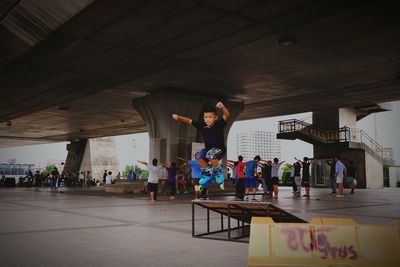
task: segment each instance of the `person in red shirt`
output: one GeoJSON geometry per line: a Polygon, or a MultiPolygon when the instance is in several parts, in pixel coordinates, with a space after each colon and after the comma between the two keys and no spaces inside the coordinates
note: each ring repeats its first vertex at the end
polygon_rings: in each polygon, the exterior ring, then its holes
{"type": "Polygon", "coordinates": [[[245,190],[244,186],[245,170],[246,163],[244,161],[243,163],[243,158],[241,155],[238,157],[238,161],[230,161],[228,162],[233,162],[236,169],[236,196],[237,200],[244,200],[244,194],[245,190]]]}

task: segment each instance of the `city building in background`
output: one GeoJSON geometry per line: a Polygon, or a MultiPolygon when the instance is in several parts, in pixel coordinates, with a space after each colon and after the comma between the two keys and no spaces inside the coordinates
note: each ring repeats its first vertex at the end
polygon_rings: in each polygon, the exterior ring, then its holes
{"type": "Polygon", "coordinates": [[[35,165],[33,164],[19,164],[15,163],[15,159],[12,163],[1,163],[0,166],[0,173],[2,173],[6,176],[24,176],[28,175],[29,171],[32,171],[35,167],[35,165]]]}
{"type": "Polygon", "coordinates": [[[257,154],[264,160],[271,160],[276,157],[280,159],[281,157],[281,141],[276,138],[276,132],[254,130],[249,131],[237,134],[237,151],[238,155],[242,155],[245,161],[253,159],[257,154]]]}

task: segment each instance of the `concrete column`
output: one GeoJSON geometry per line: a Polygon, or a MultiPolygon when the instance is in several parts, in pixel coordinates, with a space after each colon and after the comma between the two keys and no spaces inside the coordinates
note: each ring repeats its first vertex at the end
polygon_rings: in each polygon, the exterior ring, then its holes
{"type": "Polygon", "coordinates": [[[67,150],[68,152],[66,162],[65,160],[64,170],[63,170],[65,174],[78,175],[82,161],[86,147],[88,140],[89,139],[80,139],[82,140],[73,141],[72,140],[70,144],[67,144],[67,150]]]}
{"type": "Polygon", "coordinates": [[[80,172],[85,172],[90,171],[93,178],[99,179],[101,182],[104,170],[112,171],[114,178],[119,170],[119,162],[117,158],[116,148],[116,144],[111,137],[102,138],[86,139],[76,141],[72,141],[67,146],[68,153],[64,168],[64,173],[78,176],[80,172]]]}
{"type": "Polygon", "coordinates": [[[111,171],[114,179],[120,169],[119,161],[117,157],[117,149],[115,141],[112,137],[104,137],[102,138],[94,138],[88,140],[80,168],[79,172],[85,172],[90,171],[93,178],[98,179],[102,181],[104,170],[111,171]]]}
{"type": "MultiPolygon", "coordinates": [[[[335,110],[313,111],[313,127],[323,130],[337,130],[339,127],[339,113],[337,109],[333,109],[335,110]]],[[[321,159],[329,159],[340,153],[342,148],[336,144],[314,144],[313,149],[314,158],[321,159]]]]}
{"type": "Polygon", "coordinates": [[[357,124],[357,114],[355,109],[353,108],[342,108],[340,109],[339,110],[339,128],[344,127],[355,128],[357,127],[356,122],[357,124]]]}
{"type": "MultiPolygon", "coordinates": [[[[345,126],[351,128],[356,128],[356,111],[352,108],[342,108],[340,109],[329,110],[319,111],[313,111],[313,127],[323,130],[337,130],[341,127],[345,126]]],[[[348,145],[340,144],[314,144],[314,158],[331,158],[336,155],[340,155],[342,151],[346,150],[348,147],[348,145]]]]}
{"type": "MultiPolygon", "coordinates": [[[[197,132],[195,127],[176,121],[171,117],[174,113],[191,118],[194,120],[202,120],[202,110],[205,105],[215,106],[220,99],[197,95],[165,90],[137,99],[133,100],[133,106],[140,114],[147,126],[150,140],[149,161],[156,157],[161,162],[169,163],[176,160],[177,156],[183,157],[187,159],[191,159],[191,148],[192,142],[202,142],[201,137],[197,132]]],[[[243,109],[243,104],[229,101],[222,101],[229,110],[231,115],[228,124],[225,128],[225,139],[227,139],[228,132],[235,119],[243,109]]]]}

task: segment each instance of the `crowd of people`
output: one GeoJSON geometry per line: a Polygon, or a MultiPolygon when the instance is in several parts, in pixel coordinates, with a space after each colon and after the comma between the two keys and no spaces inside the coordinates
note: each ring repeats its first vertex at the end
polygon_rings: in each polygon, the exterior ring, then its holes
{"type": "MultiPolygon", "coordinates": [[[[243,200],[246,195],[246,200],[250,200],[248,196],[252,196],[251,200],[256,201],[256,192],[260,183],[263,189],[264,194],[267,198],[278,199],[280,181],[279,176],[279,170],[284,161],[279,162],[278,157],[272,160],[262,160],[259,156],[255,156],[253,160],[245,162],[240,155],[236,161],[228,160],[228,165],[232,170],[232,179],[235,183],[236,187],[236,200],[243,200]]],[[[325,162],[330,166],[330,177],[332,193],[338,197],[344,197],[344,184],[347,183],[350,189],[352,195],[357,184],[356,177],[357,175],[354,161],[349,161],[348,167],[341,161],[340,156],[336,156],[332,161],[325,162]]],[[[285,165],[290,169],[291,184],[293,189],[294,196],[301,197],[301,190],[303,187],[306,193],[302,196],[309,198],[310,196],[311,181],[310,168],[313,159],[304,156],[303,160],[296,158],[293,164],[286,163],[285,165]]]]}

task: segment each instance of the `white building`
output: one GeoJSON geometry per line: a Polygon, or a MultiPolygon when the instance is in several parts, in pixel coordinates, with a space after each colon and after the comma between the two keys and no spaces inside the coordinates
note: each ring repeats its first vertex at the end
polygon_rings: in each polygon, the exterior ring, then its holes
{"type": "Polygon", "coordinates": [[[254,159],[255,156],[258,155],[264,160],[271,160],[276,157],[281,159],[281,140],[276,139],[276,133],[267,131],[252,131],[254,130],[238,134],[237,135],[237,151],[238,155],[242,155],[245,161],[254,159]]]}

